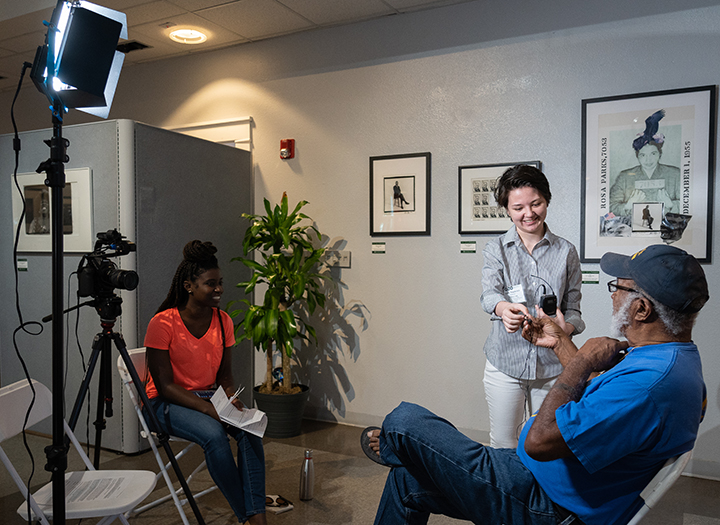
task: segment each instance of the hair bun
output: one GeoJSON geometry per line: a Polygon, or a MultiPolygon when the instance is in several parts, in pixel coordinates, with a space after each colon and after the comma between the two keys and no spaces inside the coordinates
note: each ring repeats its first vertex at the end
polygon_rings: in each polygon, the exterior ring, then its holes
{"type": "Polygon", "coordinates": [[[213,259],[217,249],[210,241],[202,242],[198,240],[193,240],[184,247],[183,252],[184,259],[189,262],[200,263],[213,259]]]}

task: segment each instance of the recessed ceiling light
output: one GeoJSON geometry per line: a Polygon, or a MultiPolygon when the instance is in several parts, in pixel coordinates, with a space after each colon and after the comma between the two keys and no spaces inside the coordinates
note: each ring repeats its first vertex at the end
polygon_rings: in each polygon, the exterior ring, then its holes
{"type": "Polygon", "coordinates": [[[179,29],[172,31],[169,35],[172,40],[179,43],[192,45],[197,44],[201,44],[207,40],[207,36],[200,31],[193,29],[179,29]]]}

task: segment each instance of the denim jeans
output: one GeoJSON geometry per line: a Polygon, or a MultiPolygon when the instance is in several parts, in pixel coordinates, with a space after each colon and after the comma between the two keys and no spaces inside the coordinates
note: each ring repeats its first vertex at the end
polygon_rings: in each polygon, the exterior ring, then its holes
{"type": "Polygon", "coordinates": [[[574,516],[562,520],[553,503],[518,457],[514,449],[496,449],[484,446],[466,437],[450,423],[418,405],[403,403],[385,418],[380,436],[380,458],[391,467],[377,513],[375,524],[414,525],[427,523],[430,514],[441,514],[479,524],[506,525],[526,524],[539,525],[555,525],[572,522],[574,516]]]}
{"type": "Polygon", "coordinates": [[[166,402],[159,397],[149,400],[163,430],[171,435],[197,443],[203,449],[208,470],[212,478],[229,503],[233,511],[241,523],[245,522],[249,516],[265,512],[265,475],[264,452],[261,438],[245,432],[235,427],[225,425],[209,416],[192,409],[166,402]],[[237,466],[229,443],[228,434],[237,441],[237,466]]]}

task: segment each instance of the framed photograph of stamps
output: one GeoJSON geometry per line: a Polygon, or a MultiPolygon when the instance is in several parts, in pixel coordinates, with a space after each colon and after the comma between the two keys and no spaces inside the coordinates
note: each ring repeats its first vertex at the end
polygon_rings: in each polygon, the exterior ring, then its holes
{"type": "Polygon", "coordinates": [[[462,166],[458,168],[459,187],[458,195],[459,199],[458,210],[458,234],[466,234],[503,233],[511,227],[512,223],[505,209],[495,201],[494,194],[499,177],[509,168],[518,164],[525,164],[533,166],[541,170],[542,166],[540,161],[521,162],[481,165],[462,166]]]}

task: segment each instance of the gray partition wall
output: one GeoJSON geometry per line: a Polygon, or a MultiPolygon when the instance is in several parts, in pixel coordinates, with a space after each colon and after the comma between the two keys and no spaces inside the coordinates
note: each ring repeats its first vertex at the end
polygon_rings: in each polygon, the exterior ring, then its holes
{"type": "MultiPolygon", "coordinates": [[[[91,206],[91,245],[97,232],[117,229],[138,247],[136,252],[112,259],[120,268],[137,270],[141,282],[133,292],[116,290],[122,299],[122,314],[117,320],[114,330],[123,333],[128,349],[141,345],[148,322],[166,295],[186,243],[192,239],[209,240],[216,245],[225,283],[223,303],[240,298],[242,292],[234,285],[245,277],[245,267],[229,259],[241,254],[244,225],[239,215],[252,209],[252,165],[250,152],[221,145],[127,120],[118,120],[64,127],[63,134],[69,141],[66,169],[89,168],[91,183],[91,203],[72,203],[91,206]]],[[[38,321],[51,312],[51,255],[49,251],[20,251],[17,264],[12,255],[16,221],[12,211],[13,193],[17,192],[12,176],[15,163],[11,134],[0,137],[0,171],[4,181],[0,186],[0,222],[3,233],[0,237],[0,384],[7,385],[24,377],[20,361],[13,346],[13,333],[20,323],[15,308],[15,281],[13,266],[18,264],[23,270],[18,273],[19,301],[24,321],[38,321]]],[[[67,314],[65,329],[68,341],[65,395],[67,417],[75,403],[84,374],[82,362],[88,363],[94,336],[101,330],[99,315],[93,307],[83,307],[76,313],[67,314]]],[[[115,366],[118,352],[112,348],[113,413],[102,436],[103,447],[130,453],[138,451],[143,445],[138,436],[136,419],[122,390],[115,366]]],[[[32,377],[51,387],[51,326],[47,322],[41,335],[33,336],[20,332],[17,337],[19,351],[32,377]]],[[[52,137],[52,129],[20,133],[22,147],[17,171],[21,174],[33,173],[50,154],[43,141],[52,137]]],[[[94,371],[86,401],[76,427],[76,435],[93,443],[93,428],[100,364],[94,371]]],[[[236,382],[253,385],[252,348],[245,342],[235,348],[233,366],[236,382]]],[[[64,291],[66,306],[76,304],[77,279],[74,275],[84,252],[69,253],[66,245],[64,291]]],[[[250,403],[250,389],[244,402],[250,403]]]]}

